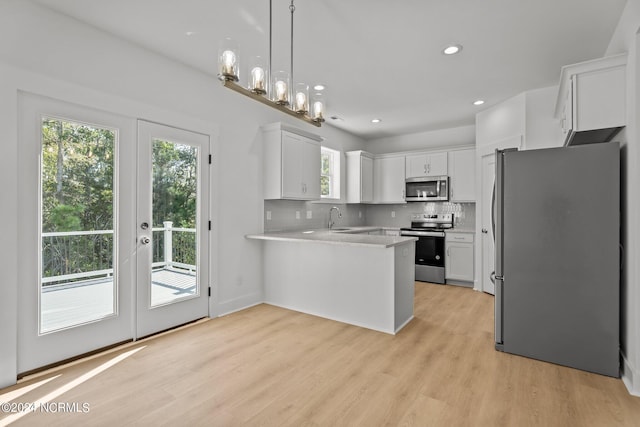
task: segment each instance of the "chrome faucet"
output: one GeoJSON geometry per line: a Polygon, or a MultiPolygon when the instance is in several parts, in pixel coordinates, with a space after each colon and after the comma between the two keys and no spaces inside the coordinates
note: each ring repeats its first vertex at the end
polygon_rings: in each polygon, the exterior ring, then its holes
{"type": "Polygon", "coordinates": [[[332,212],[334,209],[337,210],[338,214],[338,218],[342,218],[342,216],[341,212],[339,208],[335,206],[334,206],[330,208],[329,215],[328,228],[331,230],[334,224],[334,221],[332,221],[332,212]]]}

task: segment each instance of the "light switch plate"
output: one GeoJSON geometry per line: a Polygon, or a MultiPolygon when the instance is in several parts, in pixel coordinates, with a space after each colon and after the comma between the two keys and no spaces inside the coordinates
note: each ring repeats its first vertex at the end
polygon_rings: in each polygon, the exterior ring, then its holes
{"type": "Polygon", "coordinates": [[[312,219],[312,212],[311,210],[307,210],[306,213],[306,218],[308,219],[312,219]]]}
{"type": "Polygon", "coordinates": [[[362,211],[359,211],[359,218],[362,218],[362,211]]]}
{"type": "Polygon", "coordinates": [[[391,217],[394,218],[395,218],[395,211],[391,211],[391,217]]]}
{"type": "Polygon", "coordinates": [[[296,219],[298,219],[298,221],[301,217],[300,211],[296,211],[296,219]]]}
{"type": "Polygon", "coordinates": [[[271,220],[272,218],[272,212],[270,211],[266,211],[266,220],[271,220]]]}

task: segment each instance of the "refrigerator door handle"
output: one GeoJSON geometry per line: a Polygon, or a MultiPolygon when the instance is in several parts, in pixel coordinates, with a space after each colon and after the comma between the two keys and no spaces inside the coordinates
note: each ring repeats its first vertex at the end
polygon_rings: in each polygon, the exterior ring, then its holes
{"type": "Polygon", "coordinates": [[[494,180],[494,184],[492,189],[491,202],[491,210],[490,212],[492,232],[492,237],[495,245],[496,237],[496,226],[495,219],[496,211],[495,213],[496,207],[496,183],[494,180]]]}

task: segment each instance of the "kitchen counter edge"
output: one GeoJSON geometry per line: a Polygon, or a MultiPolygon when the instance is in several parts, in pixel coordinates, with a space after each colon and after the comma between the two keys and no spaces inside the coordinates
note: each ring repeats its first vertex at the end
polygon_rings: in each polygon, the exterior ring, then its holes
{"type": "Polygon", "coordinates": [[[356,234],[320,229],[322,230],[316,230],[281,232],[273,232],[258,234],[247,234],[246,239],[313,243],[321,243],[352,246],[359,246],[388,248],[397,246],[408,243],[412,241],[417,241],[417,238],[408,236],[388,236],[378,235],[356,234]]]}

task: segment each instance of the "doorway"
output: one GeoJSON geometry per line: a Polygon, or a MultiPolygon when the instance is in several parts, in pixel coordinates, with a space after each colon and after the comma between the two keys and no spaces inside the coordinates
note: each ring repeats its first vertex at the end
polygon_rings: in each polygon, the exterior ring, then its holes
{"type": "Polygon", "coordinates": [[[482,250],[481,265],[482,276],[481,277],[481,290],[495,296],[495,288],[493,276],[495,269],[494,259],[495,253],[493,215],[493,201],[495,178],[495,150],[500,149],[515,148],[520,149],[522,145],[522,136],[518,136],[501,140],[487,146],[478,149],[480,158],[481,176],[480,219],[481,217],[481,246],[482,250]]]}
{"type": "Polygon", "coordinates": [[[205,161],[209,152],[208,136],[175,129],[26,93],[19,95],[20,169],[19,231],[18,354],[18,372],[23,373],[122,342],[132,340],[200,318],[208,316],[208,236],[206,225],[208,217],[208,168],[205,161]],[[169,220],[159,228],[149,214],[149,233],[139,232],[138,217],[154,210],[154,198],[171,203],[162,212],[169,220]],[[161,140],[164,158],[154,157],[153,144],[161,140]],[[154,130],[154,140],[141,139],[149,124],[154,130]],[[162,177],[164,186],[158,184],[154,173],[162,177]],[[147,295],[154,296],[154,304],[147,304],[147,295]]]}

